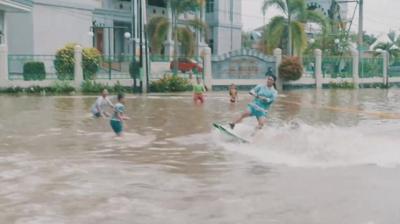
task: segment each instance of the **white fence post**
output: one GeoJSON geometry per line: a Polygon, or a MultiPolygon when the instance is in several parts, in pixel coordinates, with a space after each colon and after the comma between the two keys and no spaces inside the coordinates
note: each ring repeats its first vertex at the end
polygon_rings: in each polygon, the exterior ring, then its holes
{"type": "Polygon", "coordinates": [[[211,49],[208,47],[204,47],[201,54],[203,56],[204,64],[203,70],[204,74],[204,80],[203,80],[206,87],[207,87],[211,92],[213,83],[212,72],[211,53],[211,49]]]}
{"type": "Polygon", "coordinates": [[[323,80],[322,71],[322,51],[320,49],[316,49],[314,50],[315,60],[315,76],[316,88],[318,89],[322,89],[323,80]]]}
{"type": "Polygon", "coordinates": [[[389,83],[388,72],[389,56],[388,52],[386,51],[382,51],[383,63],[383,84],[387,86],[389,83]]]}
{"type": "Polygon", "coordinates": [[[0,45],[0,85],[6,83],[4,82],[8,81],[8,50],[6,45],[5,44],[1,44],[3,45],[0,45]]]}
{"type": "Polygon", "coordinates": [[[80,45],[76,45],[74,49],[74,60],[75,58],[74,66],[74,79],[75,87],[79,90],[84,79],[83,75],[82,58],[82,48],[80,45]]]}
{"type": "Polygon", "coordinates": [[[278,48],[276,48],[275,50],[274,48],[273,54],[276,61],[276,68],[275,66],[277,80],[276,85],[279,91],[283,89],[283,82],[280,77],[279,71],[279,67],[282,61],[282,50],[278,48]]]}
{"type": "Polygon", "coordinates": [[[353,63],[353,67],[352,71],[353,75],[353,80],[354,86],[355,88],[359,88],[360,79],[359,74],[359,52],[354,50],[350,53],[352,54],[353,63]]]}

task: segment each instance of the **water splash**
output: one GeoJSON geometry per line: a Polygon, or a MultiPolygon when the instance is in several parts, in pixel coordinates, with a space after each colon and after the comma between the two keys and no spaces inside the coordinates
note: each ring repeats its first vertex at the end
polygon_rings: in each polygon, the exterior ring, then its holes
{"type": "MultiPolygon", "coordinates": [[[[215,138],[217,143],[226,149],[257,158],[265,162],[297,167],[330,167],[364,165],[375,165],[385,167],[392,167],[400,164],[400,138],[396,138],[393,134],[396,129],[399,134],[399,126],[387,124],[362,125],[355,127],[340,127],[333,125],[317,126],[313,126],[300,122],[291,122],[275,127],[268,127],[259,132],[253,137],[251,144],[238,144],[221,140],[220,136],[215,138]]],[[[241,126],[237,133],[243,136],[251,132],[253,127],[246,125],[241,126]]]]}

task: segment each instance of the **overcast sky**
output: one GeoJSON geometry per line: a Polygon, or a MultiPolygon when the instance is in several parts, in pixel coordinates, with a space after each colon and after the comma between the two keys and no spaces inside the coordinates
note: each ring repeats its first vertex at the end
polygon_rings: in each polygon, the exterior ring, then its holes
{"type": "MultiPolygon", "coordinates": [[[[400,35],[400,0],[364,0],[364,29],[369,33],[379,34],[386,33],[391,29],[397,31],[400,35]]],[[[244,30],[248,31],[263,25],[263,16],[261,11],[261,7],[263,0],[242,0],[242,13],[244,30]]],[[[277,10],[268,10],[266,17],[266,21],[268,24],[268,19],[272,17],[277,14],[277,10]]],[[[353,15],[355,3],[348,3],[349,9],[349,18],[353,15]]],[[[353,31],[358,25],[358,11],[353,24],[353,31]]]]}

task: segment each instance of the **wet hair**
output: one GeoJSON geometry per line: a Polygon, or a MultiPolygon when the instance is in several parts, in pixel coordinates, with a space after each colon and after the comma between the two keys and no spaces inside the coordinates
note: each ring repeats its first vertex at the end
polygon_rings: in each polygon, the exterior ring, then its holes
{"type": "Polygon", "coordinates": [[[119,102],[122,98],[124,98],[124,94],[122,93],[118,93],[117,98],[119,102]]]}
{"type": "Polygon", "coordinates": [[[273,86],[276,90],[277,89],[276,84],[277,77],[274,75],[271,74],[267,76],[267,78],[269,77],[273,77],[272,78],[274,81],[273,86]]]}

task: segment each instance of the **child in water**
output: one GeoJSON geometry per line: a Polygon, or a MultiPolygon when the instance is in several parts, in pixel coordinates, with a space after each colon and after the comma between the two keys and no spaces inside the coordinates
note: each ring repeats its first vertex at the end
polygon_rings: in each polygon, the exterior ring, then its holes
{"type": "Polygon", "coordinates": [[[197,84],[193,85],[193,99],[196,104],[199,100],[201,102],[199,103],[204,103],[204,94],[206,91],[205,87],[204,86],[201,82],[201,79],[199,78],[197,78],[197,84]]]}
{"type": "Polygon", "coordinates": [[[236,87],[235,84],[231,84],[230,89],[229,87],[230,102],[233,103],[237,102],[238,100],[238,92],[236,87]]]}
{"type": "Polygon", "coordinates": [[[110,115],[105,111],[107,107],[109,107],[113,108],[113,105],[108,97],[109,94],[106,88],[102,91],[102,95],[98,97],[96,101],[93,105],[91,111],[94,117],[98,118],[104,116],[104,117],[108,117],[110,115]]]}
{"type": "Polygon", "coordinates": [[[129,118],[124,115],[125,109],[124,103],[125,99],[123,94],[119,93],[117,99],[118,99],[118,103],[116,103],[114,107],[114,111],[112,117],[110,121],[111,126],[113,130],[116,134],[118,137],[122,136],[123,130],[123,122],[124,120],[128,120],[129,118]]]}

